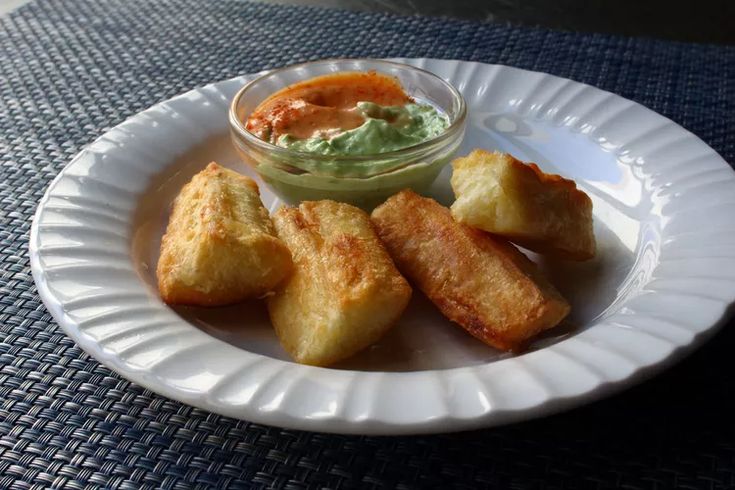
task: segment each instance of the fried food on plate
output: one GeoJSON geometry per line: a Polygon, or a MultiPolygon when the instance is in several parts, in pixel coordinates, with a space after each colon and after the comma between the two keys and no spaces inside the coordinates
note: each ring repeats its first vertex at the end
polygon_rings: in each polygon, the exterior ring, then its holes
{"type": "Polygon", "coordinates": [[[267,211],[262,205],[257,185],[252,179],[221,167],[212,162],[183,187],[174,203],[167,229],[162,241],[157,273],[160,294],[165,303],[210,306],[230,304],[249,298],[260,296],[272,290],[290,272],[292,265],[289,250],[276,236],[267,211]]]}
{"type": "Polygon", "coordinates": [[[454,217],[461,222],[504,237],[522,246],[540,253],[575,260],[587,260],[594,256],[596,248],[592,222],[592,202],[584,192],[577,189],[574,181],[542,172],[536,164],[526,164],[505,153],[475,150],[467,156],[454,160],[451,184],[457,199],[450,209],[454,217]]]}
{"type": "Polygon", "coordinates": [[[449,210],[431,199],[422,197],[411,191],[405,190],[390,198],[372,212],[372,219],[378,233],[399,269],[434,302],[444,315],[487,344],[505,350],[520,350],[531,337],[558,324],[568,313],[570,308],[566,301],[540,273],[534,264],[512,245],[504,240],[455,221],[449,210]]]}
{"type": "Polygon", "coordinates": [[[304,202],[298,207],[283,207],[275,213],[273,219],[278,235],[290,247],[294,262],[294,273],[267,299],[271,321],[284,348],[299,363],[325,366],[349,357],[378,340],[398,319],[407,305],[411,295],[411,288],[398,271],[375,233],[368,216],[364,211],[347,204],[324,200],[315,202],[304,202]]]}

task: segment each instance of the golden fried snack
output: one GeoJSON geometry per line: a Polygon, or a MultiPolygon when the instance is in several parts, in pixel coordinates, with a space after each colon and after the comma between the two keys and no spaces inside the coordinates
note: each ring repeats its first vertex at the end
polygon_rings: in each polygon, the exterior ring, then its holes
{"type": "Polygon", "coordinates": [[[261,296],[270,291],[291,271],[292,264],[289,250],[276,236],[267,211],[261,203],[257,185],[252,179],[221,167],[212,162],[183,187],[174,203],[167,229],[162,241],[157,273],[160,294],[165,303],[210,306],[230,304],[249,298],[261,296]]]}
{"type": "Polygon", "coordinates": [[[531,337],[558,324],[568,313],[570,308],[566,301],[540,273],[534,264],[512,245],[501,239],[453,220],[449,210],[431,199],[422,197],[408,189],[393,196],[372,212],[372,219],[378,233],[399,269],[432,300],[444,315],[487,344],[503,350],[520,350],[531,337]]]}
{"type": "Polygon", "coordinates": [[[347,204],[324,200],[315,202],[303,202],[298,208],[285,207],[278,210],[273,218],[278,235],[291,249],[294,262],[294,272],[267,301],[272,323],[284,348],[298,363],[325,366],[351,356],[379,339],[398,319],[407,305],[411,295],[411,288],[398,271],[375,233],[368,216],[364,211],[347,204]]]}
{"type": "Polygon", "coordinates": [[[522,246],[540,253],[573,260],[587,260],[594,256],[596,248],[592,222],[592,202],[584,192],[577,189],[574,181],[542,172],[536,164],[525,164],[508,154],[475,150],[467,156],[454,160],[451,184],[457,200],[450,209],[454,217],[461,222],[504,237],[522,246]]]}

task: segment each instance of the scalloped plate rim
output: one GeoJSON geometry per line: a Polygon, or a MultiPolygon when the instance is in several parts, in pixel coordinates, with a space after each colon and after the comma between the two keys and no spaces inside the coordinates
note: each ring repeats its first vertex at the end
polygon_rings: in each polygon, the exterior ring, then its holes
{"type": "MultiPolygon", "coordinates": [[[[118,125],[85,146],[51,182],[34,215],[29,244],[32,274],[42,300],[51,314],[67,335],[74,339],[83,350],[109,368],[126,378],[152,391],[200,408],[232,417],[295,429],[358,434],[395,434],[430,433],[486,427],[558,412],[610,395],[650,377],[683,358],[701,345],[719,329],[732,312],[733,299],[724,303],[718,319],[710,326],[695,333],[690,342],[675,344],[670,352],[662,358],[646,363],[639,363],[633,371],[622,379],[613,381],[602,380],[586,391],[568,396],[549,396],[539,403],[518,410],[490,408],[486,413],[471,417],[460,417],[449,412],[440,416],[407,422],[396,423],[369,416],[362,419],[295,417],[278,410],[268,412],[245,406],[226,406],[212,403],[205,393],[187,394],[156,377],[126,365],[120,358],[106,350],[101,350],[93,338],[79,330],[77,325],[67,314],[62,303],[49,289],[47,275],[41,264],[41,253],[38,248],[39,230],[36,225],[51,194],[68,169],[109,133],[117,130],[118,125]]],[[[720,159],[725,168],[730,168],[719,155],[695,135],[669,119],[637,103],[598,88],[553,75],[505,66],[455,60],[427,60],[436,63],[473,64],[492,68],[499,71],[508,70],[558,79],[611,95],[614,102],[625,101],[672,125],[679,131],[694,137],[700,145],[707,148],[720,159]]],[[[425,377],[425,373],[439,373],[444,377],[465,371],[476,371],[487,366],[476,366],[400,373],[401,377],[425,377]]],[[[247,80],[258,74],[239,76],[193,89],[167,100],[182,99],[199,91],[224,83],[247,80]]],[[[350,377],[346,373],[332,369],[303,366],[267,358],[269,363],[282,363],[296,369],[315,370],[316,374],[341,372],[340,377],[350,377]]],[[[155,109],[157,104],[125,120],[120,125],[136,119],[142,114],[155,109]]],[[[415,63],[425,59],[399,59],[398,61],[415,63]]],[[[376,372],[383,376],[390,376],[396,373],[376,372]]],[[[249,352],[250,356],[265,357],[249,352]]]]}

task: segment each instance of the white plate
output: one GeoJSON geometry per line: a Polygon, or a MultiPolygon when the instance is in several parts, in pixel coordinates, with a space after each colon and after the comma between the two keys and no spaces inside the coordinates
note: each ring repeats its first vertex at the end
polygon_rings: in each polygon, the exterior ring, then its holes
{"type": "MultiPolygon", "coordinates": [[[[735,293],[735,174],[716,152],[670,120],[621,97],[562,78],[501,66],[446,60],[416,59],[402,61],[422,67],[450,80],[467,98],[470,118],[462,154],[475,147],[503,150],[574,179],[593,199],[599,257],[588,263],[542,264],[573,305],[572,328],[556,330],[536,342],[530,352],[514,357],[488,348],[442,318],[419,293],[389,338],[335,370],[292,364],[281,349],[259,302],[223,309],[168,308],[158,299],[154,277],[156,254],[170,202],[182,184],[212,159],[250,174],[234,155],[227,134],[227,103],[249,76],[208,85],[154,106],[108,132],[82,152],[55,179],[37,209],[30,240],[32,271],[41,297],[57,322],[84,350],[121,375],[162,395],[224,415],[280,426],[330,432],[382,434],[436,432],[483,427],[544,415],[585,403],[632,384],[676,360],[704,340],[724,318],[735,293]]],[[[447,168],[435,186],[434,194],[446,203],[450,197],[447,168]]],[[[264,201],[271,210],[278,204],[272,194],[263,188],[264,201]]]]}

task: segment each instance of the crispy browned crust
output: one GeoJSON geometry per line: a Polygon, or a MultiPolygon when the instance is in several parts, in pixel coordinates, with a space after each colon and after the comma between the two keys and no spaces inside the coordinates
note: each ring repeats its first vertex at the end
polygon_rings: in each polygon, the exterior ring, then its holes
{"type": "Polygon", "coordinates": [[[411,296],[411,288],[398,271],[377,236],[367,213],[348,204],[326,201],[304,202],[297,208],[284,206],[274,214],[273,221],[279,237],[288,245],[293,254],[294,272],[267,300],[271,321],[284,348],[297,362],[325,366],[349,357],[378,340],[399,319],[411,296]]]}
{"type": "Polygon", "coordinates": [[[522,246],[540,253],[573,260],[586,260],[594,257],[596,245],[593,231],[592,202],[587,194],[577,188],[575,182],[557,175],[544,173],[535,163],[526,164],[508,154],[475,150],[468,155],[453,161],[452,186],[457,200],[452,206],[452,213],[458,221],[504,237],[522,246]]]}
{"type": "Polygon", "coordinates": [[[540,273],[532,262],[508,242],[454,221],[449,211],[431,199],[422,197],[408,189],[390,198],[372,212],[372,219],[380,237],[400,270],[435,303],[444,315],[487,344],[505,350],[520,350],[530,338],[542,331],[556,325],[568,314],[570,307],[558,292],[540,273]]]}
{"type": "Polygon", "coordinates": [[[261,203],[257,185],[252,179],[221,167],[213,162],[184,186],[175,200],[166,232],[162,240],[160,257],[156,268],[160,294],[165,303],[207,306],[225,305],[260,296],[272,290],[291,270],[290,251],[276,236],[267,211],[261,203]]]}

